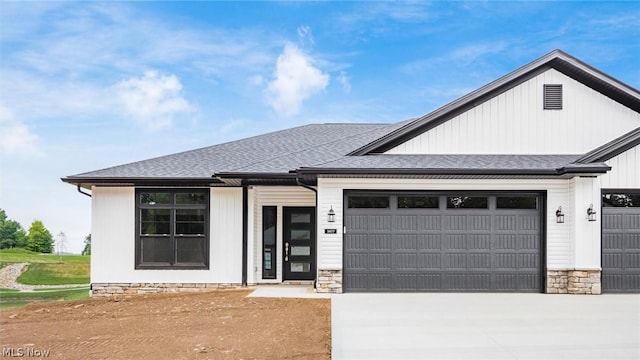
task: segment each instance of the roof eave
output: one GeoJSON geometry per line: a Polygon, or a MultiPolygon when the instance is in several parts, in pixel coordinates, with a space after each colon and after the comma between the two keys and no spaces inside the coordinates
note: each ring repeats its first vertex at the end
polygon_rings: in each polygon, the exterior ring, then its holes
{"type": "Polygon", "coordinates": [[[70,184],[86,186],[89,185],[101,185],[124,186],[136,186],[140,185],[145,186],[165,186],[169,185],[184,186],[205,186],[223,183],[220,180],[211,178],[209,177],[203,178],[167,177],[72,177],[61,178],[62,181],[70,184]]]}

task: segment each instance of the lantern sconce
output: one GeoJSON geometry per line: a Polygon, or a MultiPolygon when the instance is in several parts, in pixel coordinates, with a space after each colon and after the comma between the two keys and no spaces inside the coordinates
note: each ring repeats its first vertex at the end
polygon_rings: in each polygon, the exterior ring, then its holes
{"type": "Polygon", "coordinates": [[[330,210],[329,210],[327,215],[328,215],[327,221],[331,223],[335,222],[335,212],[331,206],[330,210]]]}
{"type": "Polygon", "coordinates": [[[589,208],[587,210],[588,221],[596,221],[596,212],[593,208],[593,204],[590,204],[589,208]]]}
{"type": "Polygon", "coordinates": [[[562,211],[562,206],[559,206],[555,213],[556,215],[556,222],[559,223],[564,223],[565,221],[565,215],[562,211]]]}

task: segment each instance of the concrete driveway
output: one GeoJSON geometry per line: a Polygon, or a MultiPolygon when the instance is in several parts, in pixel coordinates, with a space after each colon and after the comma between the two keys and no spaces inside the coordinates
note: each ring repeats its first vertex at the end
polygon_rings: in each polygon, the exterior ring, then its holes
{"type": "Polygon", "coordinates": [[[343,294],[332,297],[332,359],[625,359],[640,359],[640,295],[602,295],[596,296],[524,294],[343,294]]]}

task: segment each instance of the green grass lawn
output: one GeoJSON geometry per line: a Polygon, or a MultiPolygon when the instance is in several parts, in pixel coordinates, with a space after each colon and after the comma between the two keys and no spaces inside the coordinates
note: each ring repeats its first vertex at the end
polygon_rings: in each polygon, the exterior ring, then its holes
{"type": "Polygon", "coordinates": [[[0,289],[0,308],[19,306],[24,305],[30,302],[43,301],[80,299],[89,297],[89,286],[72,286],[78,284],[87,284],[91,281],[89,276],[90,264],[90,256],[42,254],[20,249],[2,249],[0,253],[0,268],[11,263],[28,263],[28,269],[17,278],[19,283],[30,285],[72,285],[67,288],[45,288],[30,292],[22,292],[10,289],[0,289]]]}
{"type": "Polygon", "coordinates": [[[29,303],[43,301],[68,300],[72,300],[89,298],[89,286],[83,287],[75,287],[71,289],[63,289],[45,290],[29,292],[23,292],[11,289],[0,289],[0,309],[4,308],[8,308],[25,305],[29,303]]]}
{"type": "Polygon", "coordinates": [[[89,283],[90,256],[68,255],[42,254],[33,252],[23,249],[5,249],[0,251],[0,263],[29,263],[28,269],[18,277],[18,282],[23,284],[32,285],[52,285],[75,284],[84,284],[89,283]]]}

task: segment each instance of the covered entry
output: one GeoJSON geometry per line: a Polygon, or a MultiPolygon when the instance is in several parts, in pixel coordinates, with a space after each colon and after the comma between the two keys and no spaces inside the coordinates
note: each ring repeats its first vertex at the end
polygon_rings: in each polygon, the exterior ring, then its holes
{"type": "Polygon", "coordinates": [[[429,192],[357,192],[345,192],[344,279],[344,291],[495,291],[542,292],[542,214],[544,206],[544,195],[539,193],[490,193],[468,192],[443,193],[429,192]]]}
{"type": "Polygon", "coordinates": [[[614,293],[640,293],[640,190],[634,191],[603,191],[602,204],[603,208],[602,229],[602,284],[603,292],[614,293]]]}

